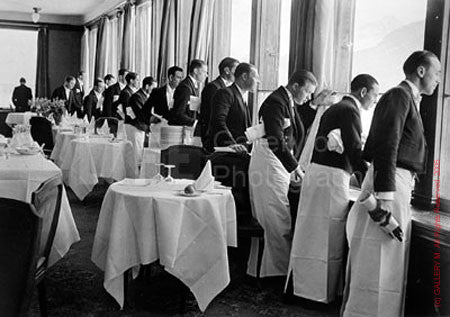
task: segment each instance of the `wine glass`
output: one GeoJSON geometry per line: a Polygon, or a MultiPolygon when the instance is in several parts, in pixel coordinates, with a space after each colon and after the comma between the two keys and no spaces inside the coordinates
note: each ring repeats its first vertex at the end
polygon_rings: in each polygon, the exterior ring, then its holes
{"type": "Polygon", "coordinates": [[[174,179],[171,175],[171,170],[177,166],[174,165],[165,165],[165,168],[169,169],[168,170],[168,174],[166,178],[165,179],[166,182],[173,182],[174,180],[174,179]]]}
{"type": "Polygon", "coordinates": [[[157,174],[152,178],[154,178],[160,180],[164,179],[165,178],[161,175],[160,171],[161,173],[161,166],[165,167],[165,164],[161,163],[157,163],[154,165],[158,167],[157,171],[158,170],[157,174]]]}

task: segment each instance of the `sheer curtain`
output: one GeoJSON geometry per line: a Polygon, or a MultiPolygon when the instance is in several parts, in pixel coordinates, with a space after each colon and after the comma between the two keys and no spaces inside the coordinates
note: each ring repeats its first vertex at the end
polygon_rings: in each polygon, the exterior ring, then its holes
{"type": "Polygon", "coordinates": [[[293,0],[291,14],[291,41],[289,60],[289,72],[291,73],[297,69],[306,69],[312,71],[317,77],[321,87],[329,87],[341,91],[347,91],[349,88],[351,72],[351,62],[355,4],[355,0],[293,0]]]}
{"type": "Polygon", "coordinates": [[[136,36],[135,40],[136,46],[135,71],[140,75],[142,80],[146,76],[152,75],[154,78],[156,74],[152,74],[150,71],[150,63],[151,49],[150,45],[151,39],[151,2],[146,2],[136,7],[136,17],[135,21],[136,25],[136,36]]]}
{"type": "Polygon", "coordinates": [[[135,70],[135,18],[135,6],[130,3],[127,3],[124,8],[123,21],[123,35],[121,59],[121,63],[120,64],[121,68],[128,68],[131,72],[135,70]]]}
{"type": "Polygon", "coordinates": [[[91,71],[89,66],[89,29],[85,27],[81,42],[81,65],[80,69],[85,72],[84,84],[86,88],[90,88],[90,75],[91,71]]]}
{"type": "Polygon", "coordinates": [[[90,72],[89,76],[85,76],[88,78],[90,85],[88,86],[90,91],[91,87],[92,88],[91,86],[94,80],[95,70],[96,64],[97,38],[98,28],[95,26],[90,29],[89,34],[88,46],[89,48],[89,68],[90,72]]]}
{"type": "Polygon", "coordinates": [[[98,25],[97,44],[96,62],[95,73],[95,78],[99,77],[102,78],[106,75],[106,73],[109,57],[110,59],[110,54],[108,50],[110,39],[109,32],[110,34],[110,25],[108,17],[102,17],[98,25]]]}

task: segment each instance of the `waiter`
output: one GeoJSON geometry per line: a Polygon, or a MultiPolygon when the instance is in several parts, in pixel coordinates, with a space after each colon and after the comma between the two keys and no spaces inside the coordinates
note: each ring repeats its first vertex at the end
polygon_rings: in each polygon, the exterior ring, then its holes
{"type": "Polygon", "coordinates": [[[360,109],[368,110],[376,101],[379,91],[378,82],[371,76],[364,73],[355,77],[351,83],[351,93],[325,111],[321,119],[316,136],[311,165],[306,171],[301,193],[290,260],[289,271],[292,275],[294,295],[320,302],[329,303],[333,301],[337,295],[342,293],[343,267],[345,240],[345,224],[348,211],[350,177],[352,173],[356,171],[364,175],[367,170],[367,165],[362,159],[362,153],[360,109]]]}
{"type": "MultiPolygon", "coordinates": [[[[291,220],[289,202],[287,196],[291,177],[299,179],[304,175],[298,165],[297,160],[302,148],[304,136],[304,129],[295,107],[295,103],[301,104],[309,100],[317,85],[317,80],[311,72],[304,70],[299,70],[290,77],[287,86],[281,86],[270,95],[263,103],[259,111],[259,116],[265,127],[265,136],[255,142],[249,166],[250,194],[254,216],[264,229],[264,247],[260,273],[260,277],[287,275],[289,256],[291,245],[291,220]]],[[[257,241],[252,241],[247,273],[256,277],[257,267],[257,241]]]]}
{"type": "Polygon", "coordinates": [[[441,73],[441,65],[436,55],[428,51],[416,51],[408,57],[403,66],[406,79],[397,86],[387,91],[381,98],[375,110],[363,157],[372,164],[362,185],[362,190],[373,192],[383,210],[387,210],[390,215],[397,220],[403,232],[402,242],[393,238],[380,229],[379,224],[373,221],[363,206],[357,201],[350,211],[346,230],[350,246],[343,303],[341,312],[343,316],[403,316],[411,230],[411,216],[410,201],[414,183],[414,173],[424,173],[426,164],[427,150],[423,127],[419,109],[421,94],[432,95],[440,81],[441,73]]]}

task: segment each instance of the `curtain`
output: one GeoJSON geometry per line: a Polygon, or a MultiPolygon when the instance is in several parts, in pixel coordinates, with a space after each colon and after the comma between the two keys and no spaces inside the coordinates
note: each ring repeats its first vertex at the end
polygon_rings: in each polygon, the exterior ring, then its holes
{"type": "MultiPolygon", "coordinates": [[[[97,40],[98,28],[96,27],[92,27],[89,32],[89,39],[88,43],[89,51],[89,68],[90,72],[89,76],[85,76],[88,78],[88,82],[92,85],[94,81],[96,62],[97,40]]],[[[92,87],[89,86],[89,91],[92,87]]]]}
{"type": "Polygon", "coordinates": [[[108,44],[108,61],[105,74],[111,74],[116,76],[119,66],[119,51],[118,28],[118,17],[109,20],[109,31],[108,35],[109,39],[108,44]]]}
{"type": "Polygon", "coordinates": [[[293,0],[291,14],[291,26],[289,64],[289,74],[298,69],[306,69],[312,71],[319,80],[319,88],[328,87],[341,91],[348,91],[350,82],[352,50],[355,4],[355,0],[293,0]]]}
{"type": "Polygon", "coordinates": [[[211,32],[212,34],[209,39],[209,53],[207,62],[209,66],[208,70],[210,81],[219,75],[218,65],[222,59],[230,55],[231,49],[231,23],[232,5],[231,1],[219,1],[214,2],[213,22],[211,26],[211,32]]]}
{"type": "Polygon", "coordinates": [[[151,9],[150,2],[146,2],[136,7],[136,17],[135,21],[136,25],[136,36],[135,41],[136,45],[135,70],[140,75],[142,80],[146,76],[152,75],[154,77],[157,75],[150,72],[150,56],[151,50],[150,46],[151,36],[151,9]]]}
{"type": "Polygon", "coordinates": [[[40,97],[50,97],[49,75],[48,70],[48,31],[46,27],[41,27],[38,31],[38,38],[37,61],[36,81],[35,94],[35,98],[40,97]]]}
{"type": "Polygon", "coordinates": [[[211,41],[212,33],[212,23],[214,15],[214,8],[215,0],[194,0],[191,20],[190,41],[189,60],[195,59],[195,58],[207,61],[211,41]]]}
{"type": "Polygon", "coordinates": [[[163,14],[163,10],[164,4],[160,1],[150,1],[151,9],[151,25],[150,23],[151,32],[150,45],[149,43],[150,54],[149,73],[156,78],[159,82],[161,84],[165,83],[166,77],[166,72],[163,77],[160,77],[158,67],[159,63],[160,43],[161,33],[162,27],[161,29],[163,14]]]}
{"type": "Polygon", "coordinates": [[[188,63],[191,59],[198,58],[207,61],[210,52],[212,33],[212,24],[214,13],[214,0],[166,0],[164,3],[161,25],[160,47],[158,65],[159,78],[165,78],[167,70],[170,66],[175,65],[182,67],[187,72],[188,63]]]}
{"type": "Polygon", "coordinates": [[[91,71],[89,67],[89,29],[85,27],[81,42],[81,65],[80,69],[85,72],[84,80],[84,84],[86,88],[86,90],[91,87],[90,86],[90,82],[89,80],[91,71]]]}
{"type": "Polygon", "coordinates": [[[106,16],[101,18],[98,27],[97,39],[96,52],[96,61],[95,74],[95,78],[102,78],[106,75],[109,62],[111,58],[111,52],[108,50],[111,46],[110,41],[111,43],[110,30],[110,21],[106,16]]]}
{"type": "Polygon", "coordinates": [[[131,71],[135,71],[135,6],[130,3],[127,3],[124,8],[123,21],[123,35],[121,60],[120,67],[129,69],[131,71]]]}

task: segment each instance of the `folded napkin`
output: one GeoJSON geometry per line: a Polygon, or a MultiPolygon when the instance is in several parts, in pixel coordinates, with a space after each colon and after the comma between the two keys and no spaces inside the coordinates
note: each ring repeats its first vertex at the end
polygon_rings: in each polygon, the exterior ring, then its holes
{"type": "Polygon", "coordinates": [[[339,129],[335,129],[331,131],[330,131],[326,138],[328,138],[327,145],[329,151],[334,151],[340,154],[342,154],[344,150],[344,147],[343,142],[341,136],[341,130],[339,129]]]}
{"type": "Polygon", "coordinates": [[[91,118],[91,121],[89,122],[88,129],[87,129],[89,134],[95,134],[95,118],[93,115],[91,118]]]}
{"type": "Polygon", "coordinates": [[[148,179],[138,179],[127,178],[115,183],[117,185],[134,187],[138,187],[150,185],[152,182],[152,180],[148,179]]]}
{"type": "MultiPolygon", "coordinates": [[[[127,135],[124,123],[121,119],[118,124],[117,137],[119,139],[127,140],[127,135]]],[[[105,121],[106,123],[106,120],[105,121]]]]}
{"type": "Polygon", "coordinates": [[[206,191],[213,190],[214,188],[214,184],[215,180],[212,174],[212,169],[210,160],[208,160],[203,170],[198,178],[194,183],[194,188],[199,191],[206,191]]]}
{"type": "Polygon", "coordinates": [[[70,120],[72,123],[76,123],[78,120],[76,112],[75,112],[70,116],[70,120]]]}
{"type": "Polygon", "coordinates": [[[98,134],[103,135],[109,135],[110,131],[108,124],[108,122],[105,118],[103,125],[102,126],[98,131],[98,134]]]}
{"type": "Polygon", "coordinates": [[[88,116],[86,114],[83,119],[83,124],[86,126],[90,125],[89,124],[88,116]]]}

